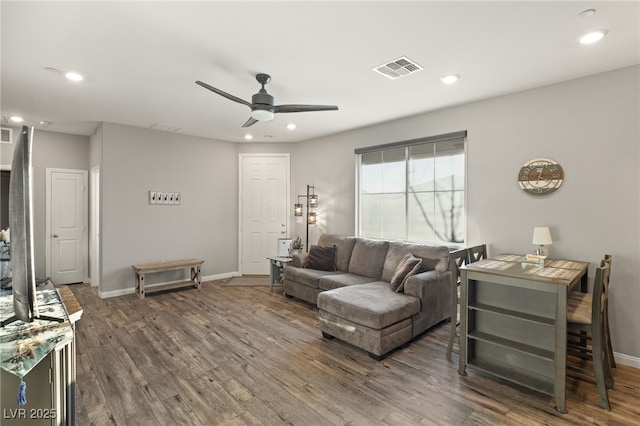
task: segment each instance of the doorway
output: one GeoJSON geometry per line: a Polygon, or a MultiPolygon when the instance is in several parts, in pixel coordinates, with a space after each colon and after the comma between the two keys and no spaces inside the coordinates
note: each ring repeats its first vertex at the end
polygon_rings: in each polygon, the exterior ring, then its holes
{"type": "Polygon", "coordinates": [[[268,257],[277,255],[278,238],[287,238],[290,226],[289,219],[289,204],[290,173],[289,168],[290,158],[288,153],[276,154],[240,154],[239,163],[239,212],[240,216],[239,239],[239,272],[243,275],[267,275],[269,271],[269,264],[268,257]]]}
{"type": "Polygon", "coordinates": [[[85,170],[55,169],[47,167],[46,172],[46,269],[47,275],[57,284],[67,284],[87,281],[88,265],[88,236],[87,229],[88,217],[87,182],[89,173],[85,170]]]}

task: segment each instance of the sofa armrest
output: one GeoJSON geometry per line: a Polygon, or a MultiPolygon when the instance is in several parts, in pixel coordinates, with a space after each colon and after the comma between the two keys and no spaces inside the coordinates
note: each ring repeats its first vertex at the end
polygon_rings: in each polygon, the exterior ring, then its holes
{"type": "Polygon", "coordinates": [[[448,298],[450,294],[450,271],[441,271],[431,270],[414,275],[408,278],[403,289],[405,294],[415,296],[426,300],[434,293],[441,294],[439,293],[444,292],[448,298]]]}
{"type": "Polygon", "coordinates": [[[437,271],[433,270],[414,275],[406,281],[404,289],[405,294],[420,298],[421,307],[421,311],[413,317],[413,336],[415,337],[421,333],[448,318],[451,317],[451,306],[450,271],[437,271]]]}
{"type": "Polygon", "coordinates": [[[308,257],[308,252],[306,253],[293,254],[292,259],[292,266],[298,267],[300,268],[304,268],[304,266],[308,257]]]}

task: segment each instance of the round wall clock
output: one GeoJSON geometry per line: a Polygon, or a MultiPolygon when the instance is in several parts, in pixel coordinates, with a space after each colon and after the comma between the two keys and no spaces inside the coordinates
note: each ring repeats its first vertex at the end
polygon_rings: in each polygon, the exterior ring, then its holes
{"type": "Polygon", "coordinates": [[[538,195],[547,194],[556,190],[562,185],[564,177],[563,168],[555,161],[548,158],[537,158],[529,161],[522,166],[518,175],[518,184],[521,189],[531,194],[538,195]]]}

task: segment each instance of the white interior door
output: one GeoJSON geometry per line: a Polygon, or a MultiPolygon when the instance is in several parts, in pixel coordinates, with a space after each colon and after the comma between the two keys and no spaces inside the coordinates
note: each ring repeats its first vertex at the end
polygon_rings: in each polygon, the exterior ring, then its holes
{"type": "Polygon", "coordinates": [[[83,282],[86,276],[88,258],[87,229],[87,171],[79,170],[47,169],[47,274],[55,284],[65,284],[83,282]]]}
{"type": "Polygon", "coordinates": [[[288,205],[289,193],[289,154],[240,154],[241,177],[240,202],[241,225],[240,232],[240,273],[245,274],[269,274],[269,262],[266,257],[277,255],[277,239],[287,237],[289,225],[288,205]]]}

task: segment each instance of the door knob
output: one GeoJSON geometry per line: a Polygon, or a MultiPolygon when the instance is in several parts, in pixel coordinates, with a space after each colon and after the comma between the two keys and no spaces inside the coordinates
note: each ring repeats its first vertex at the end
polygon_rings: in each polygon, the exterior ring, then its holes
{"type": "Polygon", "coordinates": [[[285,234],[287,232],[284,230],[285,229],[281,230],[281,234],[285,234]]]}
{"type": "Polygon", "coordinates": [[[57,234],[53,234],[52,236],[53,238],[57,238],[60,236],[57,234]]]}

